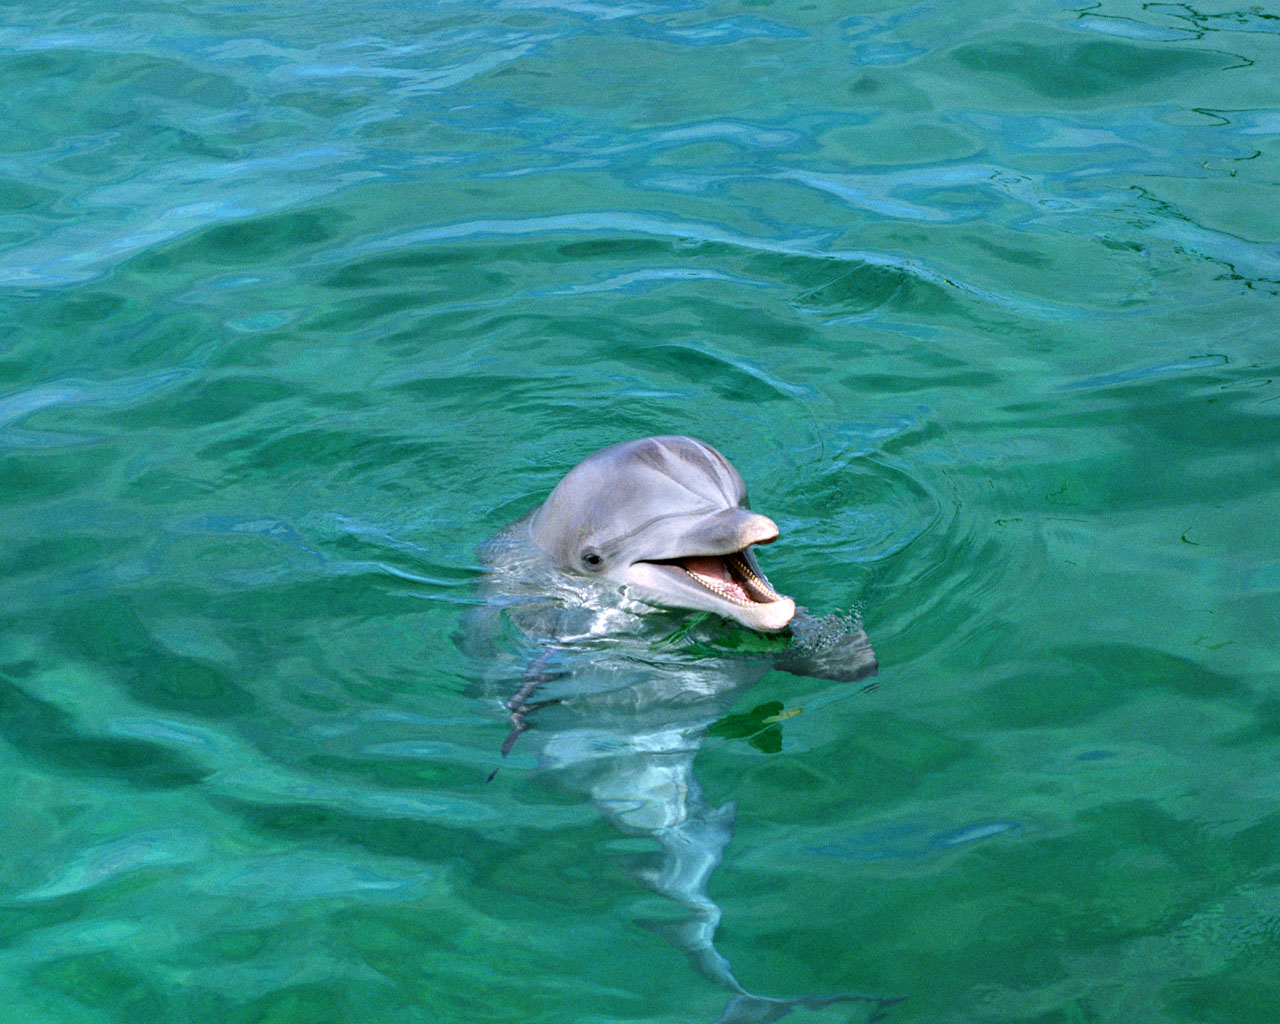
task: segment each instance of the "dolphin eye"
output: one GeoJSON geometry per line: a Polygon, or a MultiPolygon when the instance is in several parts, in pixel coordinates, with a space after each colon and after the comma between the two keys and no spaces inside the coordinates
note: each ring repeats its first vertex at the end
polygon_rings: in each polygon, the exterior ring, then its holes
{"type": "Polygon", "coordinates": [[[598,552],[592,549],[586,549],[581,556],[581,560],[584,567],[590,570],[597,570],[601,568],[604,560],[598,552]]]}

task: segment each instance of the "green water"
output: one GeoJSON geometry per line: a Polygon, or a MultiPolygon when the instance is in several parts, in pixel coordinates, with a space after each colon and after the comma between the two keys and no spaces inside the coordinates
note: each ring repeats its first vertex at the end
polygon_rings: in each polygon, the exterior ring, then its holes
{"type": "MultiPolygon", "coordinates": [[[[709,800],[738,802],[737,832],[709,886],[724,915],[717,944],[751,990],[779,996],[859,991],[905,996],[886,1019],[908,1022],[1265,1022],[1280,1004],[1280,263],[1280,9],[1179,4],[484,3],[53,3],[4,4],[0,48],[0,1020],[18,1022],[712,1022],[726,997],[638,920],[662,911],[622,870],[623,842],[590,806],[545,786],[520,745],[489,784],[508,725],[452,639],[478,578],[475,548],[596,447],[649,433],[693,433],[726,452],[783,535],[761,558],[774,583],[818,613],[860,611],[881,660],[876,691],[770,673],[705,741],[696,768],[709,800]],[[793,714],[761,740],[779,705],[793,714]]],[[[839,1006],[790,1021],[854,1019],[839,1006]]]]}

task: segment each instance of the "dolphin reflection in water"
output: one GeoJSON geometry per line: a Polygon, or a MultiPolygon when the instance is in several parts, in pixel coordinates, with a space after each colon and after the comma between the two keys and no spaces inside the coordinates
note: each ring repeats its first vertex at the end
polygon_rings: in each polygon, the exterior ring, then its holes
{"type": "Polygon", "coordinates": [[[893,999],[849,993],[786,999],[756,996],[745,989],[712,941],[722,913],[708,894],[708,881],[732,837],[735,806],[712,807],[692,771],[702,736],[770,668],[832,680],[855,681],[876,674],[877,662],[863,630],[844,622],[811,618],[771,586],[751,547],[775,541],[779,530],[769,518],[749,510],[743,478],[717,450],[690,437],[668,436],[621,443],[594,453],[566,475],[543,504],[493,538],[482,550],[484,604],[474,609],[463,635],[463,644],[486,668],[487,686],[505,703],[513,728],[501,750],[504,757],[525,731],[543,769],[558,785],[588,798],[619,832],[656,841],[657,851],[633,872],[638,881],[685,909],[684,918],[649,925],[683,951],[700,974],[733,994],[716,1024],[757,1024],[780,1019],[794,1009],[859,1002],[875,1019],[893,999]]]}

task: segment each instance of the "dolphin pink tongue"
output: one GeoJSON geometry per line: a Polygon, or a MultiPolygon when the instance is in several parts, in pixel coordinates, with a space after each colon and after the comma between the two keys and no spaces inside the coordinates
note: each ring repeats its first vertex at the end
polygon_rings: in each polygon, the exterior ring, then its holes
{"type": "Polygon", "coordinates": [[[680,563],[685,570],[691,573],[705,577],[713,581],[725,592],[740,600],[750,600],[749,595],[731,574],[724,558],[719,556],[695,556],[680,559],[680,563]]]}

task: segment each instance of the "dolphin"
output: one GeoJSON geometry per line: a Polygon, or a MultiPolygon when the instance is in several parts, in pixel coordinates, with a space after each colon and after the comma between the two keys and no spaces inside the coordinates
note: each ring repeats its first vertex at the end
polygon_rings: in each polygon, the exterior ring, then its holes
{"type": "Polygon", "coordinates": [[[513,728],[500,749],[504,758],[522,734],[530,734],[541,770],[553,784],[587,798],[619,832],[653,841],[654,854],[632,865],[634,879],[684,909],[684,919],[646,923],[685,953],[696,972],[732,994],[716,1024],[754,1024],[778,1020],[796,1008],[860,1002],[873,1020],[897,999],[853,993],[777,999],[748,992],[713,943],[721,912],[708,893],[709,879],[732,839],[736,805],[712,806],[693,773],[694,758],[709,727],[725,715],[740,695],[773,667],[796,674],[853,682],[876,674],[877,660],[861,626],[837,618],[815,619],[771,585],[752,548],[776,541],[780,530],[770,518],[749,510],[744,480],[723,455],[704,442],[685,436],[659,436],[612,445],[588,456],[564,477],[541,505],[497,535],[481,550],[483,602],[471,611],[459,641],[484,668],[490,694],[503,700],[513,728]]]}

